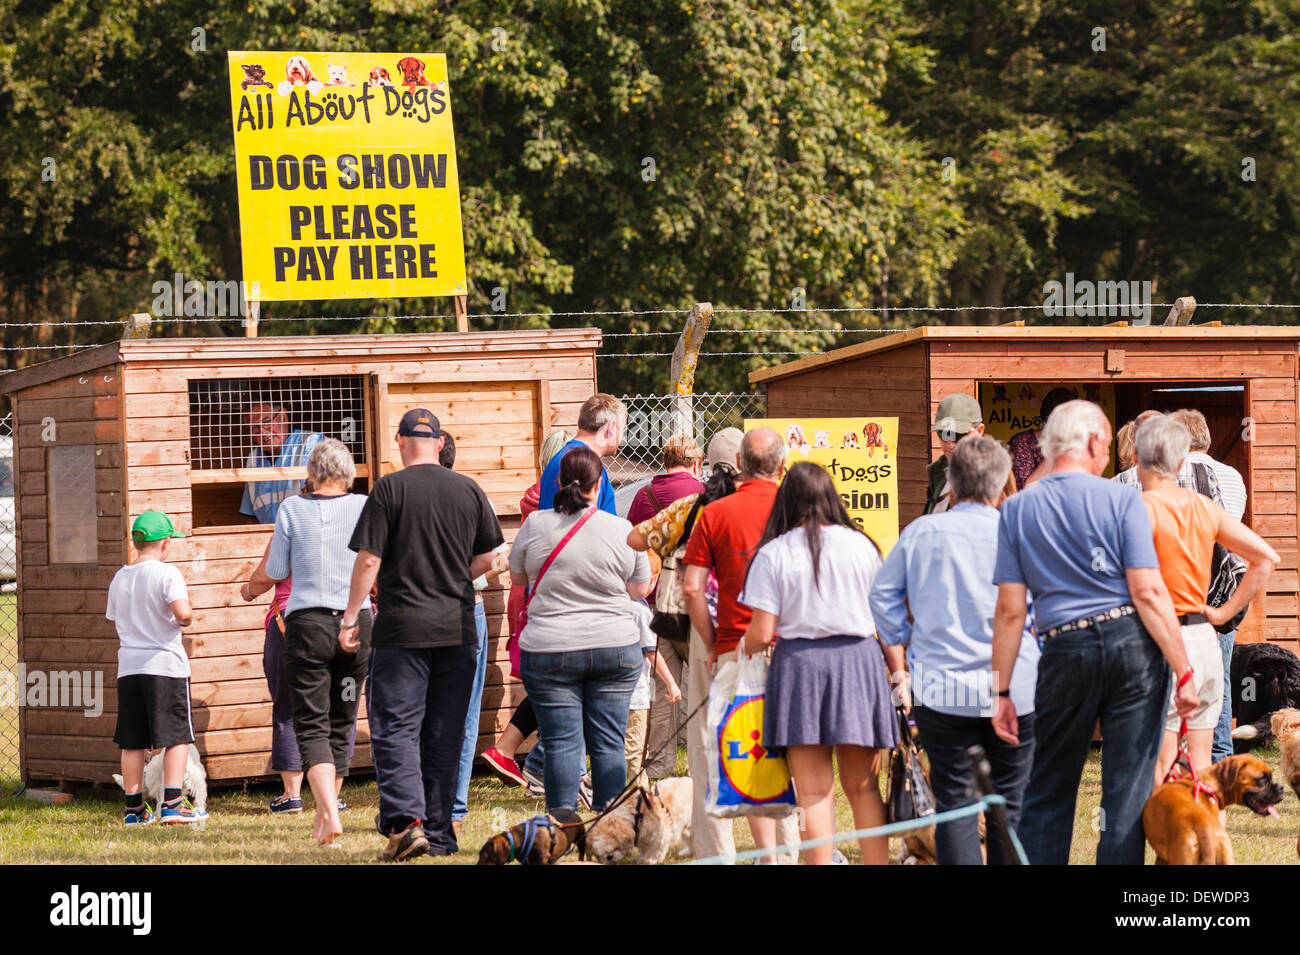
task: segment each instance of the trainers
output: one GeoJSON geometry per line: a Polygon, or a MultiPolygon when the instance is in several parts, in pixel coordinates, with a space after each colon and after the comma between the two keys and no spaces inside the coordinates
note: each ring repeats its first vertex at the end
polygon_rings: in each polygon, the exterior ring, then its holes
{"type": "Polygon", "coordinates": [[[483,752],[482,756],[488,767],[494,774],[504,782],[511,785],[520,786],[526,786],[525,778],[517,762],[512,758],[504,756],[495,746],[483,752]]]}
{"type": "Polygon", "coordinates": [[[413,822],[404,829],[390,835],[388,844],[381,854],[381,859],[385,861],[403,861],[423,855],[429,849],[429,843],[418,820],[413,822]]]}
{"type": "Polygon", "coordinates": [[[522,775],[525,789],[530,796],[543,796],[545,793],[545,787],[542,779],[525,766],[522,771],[522,775]]]}
{"type": "Polygon", "coordinates": [[[341,812],[348,809],[348,804],[340,797],[337,801],[337,810],[341,812]]]}
{"type": "Polygon", "coordinates": [[[271,813],[301,813],[303,810],[303,803],[301,797],[292,797],[282,794],[271,801],[269,805],[271,813]]]}
{"type": "Polygon", "coordinates": [[[198,811],[184,799],[178,805],[172,806],[163,805],[161,809],[160,822],[166,824],[204,822],[210,817],[206,811],[198,811]]]}
{"type": "Polygon", "coordinates": [[[593,805],[593,788],[590,775],[584,775],[579,778],[578,793],[578,798],[584,809],[591,812],[593,805]]]}
{"type": "Polygon", "coordinates": [[[837,848],[832,849],[831,865],[850,865],[849,861],[845,855],[837,848]]]}
{"type": "Polygon", "coordinates": [[[153,824],[157,819],[157,817],[146,804],[140,810],[132,812],[126,812],[124,816],[124,824],[128,826],[143,825],[153,824]]]}

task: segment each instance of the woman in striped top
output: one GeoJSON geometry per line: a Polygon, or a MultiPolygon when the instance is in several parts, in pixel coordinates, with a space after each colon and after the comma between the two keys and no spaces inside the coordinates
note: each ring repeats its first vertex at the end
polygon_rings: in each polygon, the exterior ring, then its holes
{"type": "Polygon", "coordinates": [[[336,798],[337,780],[349,771],[349,737],[356,720],[360,687],[365,679],[369,660],[371,614],[361,613],[355,638],[358,644],[346,650],[340,641],[340,626],[348,601],[355,553],[347,546],[367,497],[349,492],[356,474],[352,458],[343,442],[326,438],[312,451],[306,466],[313,491],[285,500],[279,508],[265,573],[275,581],[293,577],[293,587],[285,611],[284,667],[292,694],[295,734],[316,806],[314,837],[318,844],[331,846],[342,831],[336,798]]]}

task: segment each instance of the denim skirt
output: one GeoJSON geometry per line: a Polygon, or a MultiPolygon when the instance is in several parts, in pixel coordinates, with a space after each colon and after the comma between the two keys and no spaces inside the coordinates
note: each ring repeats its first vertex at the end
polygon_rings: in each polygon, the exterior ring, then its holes
{"type": "Polygon", "coordinates": [[[764,708],[763,744],[769,748],[803,745],[851,745],[885,749],[898,744],[897,725],[883,654],[875,638],[853,636],[836,636],[812,639],[778,639],[769,667],[764,708]]]}

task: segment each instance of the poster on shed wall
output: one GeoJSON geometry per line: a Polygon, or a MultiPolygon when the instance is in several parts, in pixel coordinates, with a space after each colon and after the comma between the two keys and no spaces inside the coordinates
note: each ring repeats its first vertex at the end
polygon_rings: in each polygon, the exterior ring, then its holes
{"type": "Polygon", "coordinates": [[[466,279],[457,166],[446,56],[441,54],[393,53],[249,52],[230,52],[228,66],[234,132],[244,277],[250,299],[271,301],[464,295],[466,279]]]}
{"type": "MultiPolygon", "coordinates": [[[[1117,429],[1115,387],[1113,383],[1101,382],[1007,382],[1003,383],[981,383],[979,387],[981,408],[985,424],[985,433],[1006,443],[1022,433],[1036,435],[1043,425],[1041,414],[1042,401],[1049,392],[1057,388],[1067,388],[1076,397],[1099,404],[1112,426],[1112,433],[1117,429]]],[[[1115,472],[1115,442],[1111,441],[1111,462],[1102,476],[1111,477],[1115,472]]]]}
{"type": "Polygon", "coordinates": [[[745,419],[745,432],[764,426],[772,428],[784,437],[787,448],[786,468],[802,460],[810,460],[823,466],[829,471],[852,520],[876,542],[884,555],[888,555],[899,535],[897,459],[898,455],[898,418],[861,416],[849,418],[803,418],[745,419]]]}

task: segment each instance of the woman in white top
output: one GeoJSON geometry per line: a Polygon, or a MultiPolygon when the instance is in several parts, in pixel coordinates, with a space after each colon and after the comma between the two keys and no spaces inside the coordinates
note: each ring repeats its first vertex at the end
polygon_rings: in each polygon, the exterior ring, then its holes
{"type": "MultiPolygon", "coordinates": [[[[744,642],[748,654],[760,653],[775,641],[765,698],[763,746],[786,748],[799,805],[805,814],[805,838],[816,839],[834,834],[834,753],[841,781],[859,829],[883,825],[884,811],[877,780],[877,750],[898,744],[897,725],[887,674],[904,670],[903,650],[878,644],[867,600],[871,585],[882,563],[878,547],[850,519],[826,469],[812,462],[799,462],[788,471],[779,490],[739,599],[754,611],[744,642]]],[[[861,839],[863,863],[888,864],[888,838],[861,839]]],[[[833,848],[828,842],[804,852],[808,864],[830,864],[833,848]]]]}

